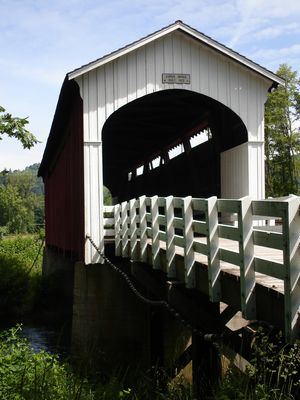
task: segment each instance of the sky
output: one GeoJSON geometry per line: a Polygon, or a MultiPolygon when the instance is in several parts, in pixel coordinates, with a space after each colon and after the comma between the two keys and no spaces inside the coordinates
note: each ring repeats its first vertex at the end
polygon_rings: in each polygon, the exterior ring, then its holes
{"type": "Polygon", "coordinates": [[[0,0],[0,105],[15,117],[28,117],[29,123],[27,127],[41,142],[30,150],[24,150],[18,141],[2,136],[0,143],[0,172],[4,169],[22,169],[41,160],[51,125],[61,86],[67,73],[104,55],[179,20],[187,24],[247,57],[270,70],[276,72],[280,64],[286,63],[300,75],[300,2],[295,0],[124,0],[0,0]]]}

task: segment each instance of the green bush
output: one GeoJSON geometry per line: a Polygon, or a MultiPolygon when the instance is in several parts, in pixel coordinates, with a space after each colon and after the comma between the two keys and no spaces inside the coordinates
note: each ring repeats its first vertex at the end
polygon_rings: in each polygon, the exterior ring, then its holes
{"type": "Polygon", "coordinates": [[[0,399],[11,400],[92,400],[104,400],[133,399],[136,397],[131,397],[131,390],[123,388],[116,378],[113,378],[104,384],[97,383],[93,385],[85,378],[80,377],[73,373],[69,365],[60,361],[56,355],[50,354],[44,351],[34,352],[31,348],[27,340],[19,337],[18,334],[21,329],[20,325],[0,333],[0,399]]]}
{"type": "Polygon", "coordinates": [[[42,253],[40,250],[41,245],[43,241],[43,233],[35,235],[19,235],[8,237],[0,241],[0,256],[7,258],[7,259],[12,258],[13,262],[17,260],[21,265],[22,263],[23,268],[29,272],[41,272],[42,253]],[[37,261],[34,266],[34,270],[30,270],[35,259],[38,254],[39,254],[37,261]]]}
{"type": "Polygon", "coordinates": [[[18,316],[31,311],[34,306],[36,294],[41,283],[41,273],[42,253],[41,248],[43,243],[40,236],[18,236],[11,238],[7,238],[0,241],[0,316],[18,316]]]}
{"type": "Polygon", "coordinates": [[[137,378],[133,389],[127,387],[123,379],[116,375],[103,379],[94,377],[89,379],[73,372],[69,364],[59,360],[58,356],[43,351],[35,352],[26,339],[18,337],[22,327],[19,325],[1,333],[0,334],[0,399],[7,400],[118,400],[185,400],[191,400],[190,389],[181,379],[168,384],[164,390],[153,389],[146,376],[137,378]]]}
{"type": "Polygon", "coordinates": [[[85,382],[75,378],[68,366],[59,362],[57,356],[49,354],[44,351],[36,353],[31,349],[28,343],[25,339],[20,339],[17,334],[21,327],[17,327],[4,332],[0,336],[0,398],[8,400],[25,400],[42,399],[47,400],[82,399],[93,399],[92,394],[91,397],[85,387],[85,382]],[[81,397],[81,393],[85,395],[85,397],[81,397]]]}

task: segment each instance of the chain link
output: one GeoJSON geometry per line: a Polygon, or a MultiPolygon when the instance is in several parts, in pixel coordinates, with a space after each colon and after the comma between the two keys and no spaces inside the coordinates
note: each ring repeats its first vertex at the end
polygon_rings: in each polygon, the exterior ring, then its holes
{"type": "MultiPolygon", "coordinates": [[[[122,269],[118,267],[110,260],[105,255],[97,246],[93,240],[89,235],[86,235],[86,239],[87,238],[103,260],[113,268],[126,282],[128,286],[135,295],[143,302],[151,306],[159,306],[163,307],[167,310],[183,325],[188,329],[195,335],[201,337],[205,340],[211,342],[218,347],[218,342],[222,341],[225,337],[229,337],[241,333],[245,327],[240,328],[235,331],[217,334],[215,333],[204,333],[197,328],[193,327],[186,319],[165,300],[152,300],[146,297],[140,293],[128,276],[122,269]]],[[[247,326],[251,327],[256,325],[264,327],[270,330],[270,331],[274,329],[274,326],[270,325],[268,322],[259,320],[253,320],[248,322],[247,326]]]]}

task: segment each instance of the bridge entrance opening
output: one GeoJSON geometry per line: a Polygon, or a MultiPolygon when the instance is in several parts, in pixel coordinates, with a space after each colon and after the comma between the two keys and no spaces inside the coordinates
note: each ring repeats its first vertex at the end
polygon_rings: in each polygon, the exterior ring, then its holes
{"type": "Polygon", "coordinates": [[[222,152],[246,142],[248,138],[247,130],[240,117],[227,107],[211,98],[192,91],[177,89],[170,89],[157,92],[140,98],[129,103],[115,111],[107,120],[102,130],[103,150],[103,173],[104,185],[110,189],[113,195],[119,201],[127,200],[141,195],[178,196],[208,197],[214,195],[220,196],[221,192],[220,165],[220,156],[222,152]]]}

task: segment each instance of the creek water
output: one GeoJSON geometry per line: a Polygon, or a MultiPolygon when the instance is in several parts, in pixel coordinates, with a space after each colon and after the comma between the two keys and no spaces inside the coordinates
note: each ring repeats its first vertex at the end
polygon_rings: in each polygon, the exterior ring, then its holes
{"type": "Polygon", "coordinates": [[[57,354],[61,357],[65,357],[67,354],[67,348],[60,335],[56,330],[46,327],[30,325],[24,325],[20,333],[20,337],[26,338],[29,342],[33,350],[37,352],[41,350],[44,350],[50,353],[57,354]]]}
{"type": "MultiPolygon", "coordinates": [[[[32,349],[36,352],[43,350],[48,352],[52,354],[56,354],[62,359],[66,359],[69,354],[69,347],[66,340],[66,335],[62,334],[63,331],[49,326],[43,326],[38,324],[28,323],[22,324],[22,328],[17,334],[22,338],[26,338],[28,341],[32,349]]],[[[0,324],[0,331],[9,329],[17,324],[13,323],[7,323],[5,324],[0,324]]]]}

